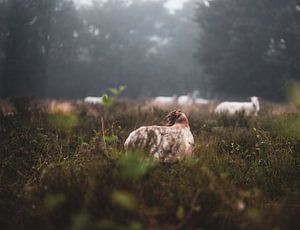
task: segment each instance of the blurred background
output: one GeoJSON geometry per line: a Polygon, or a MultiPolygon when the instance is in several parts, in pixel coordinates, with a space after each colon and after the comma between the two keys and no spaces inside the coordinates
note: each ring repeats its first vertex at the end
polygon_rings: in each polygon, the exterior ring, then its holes
{"type": "Polygon", "coordinates": [[[187,94],[197,90],[200,97],[212,99],[237,99],[255,95],[267,100],[276,101],[285,101],[286,87],[291,80],[300,79],[300,0],[294,0],[176,0],[22,0],[0,0],[0,94],[2,98],[21,96],[38,98],[79,99],[89,96],[101,96],[108,88],[123,85],[127,87],[122,96],[129,98],[139,98],[143,99],[156,96],[167,96],[187,94]]]}

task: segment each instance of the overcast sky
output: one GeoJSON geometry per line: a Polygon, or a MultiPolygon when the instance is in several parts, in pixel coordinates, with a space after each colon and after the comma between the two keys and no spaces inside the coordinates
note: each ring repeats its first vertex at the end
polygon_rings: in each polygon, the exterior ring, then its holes
{"type": "MultiPolygon", "coordinates": [[[[167,7],[172,13],[174,10],[178,10],[182,8],[183,5],[186,1],[190,1],[188,0],[170,0],[166,2],[165,7],[167,7]]],[[[92,4],[90,3],[94,0],[74,0],[81,4],[92,4]]],[[[151,1],[160,1],[158,0],[148,0],[151,1]]]]}

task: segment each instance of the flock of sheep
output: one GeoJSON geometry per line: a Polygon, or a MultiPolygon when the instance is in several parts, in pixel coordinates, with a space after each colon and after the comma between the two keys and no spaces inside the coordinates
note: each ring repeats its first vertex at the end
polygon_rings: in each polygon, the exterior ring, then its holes
{"type": "MultiPolygon", "coordinates": [[[[260,110],[260,106],[258,98],[254,96],[250,98],[251,100],[247,102],[239,102],[227,101],[223,102],[216,106],[214,101],[209,100],[201,98],[191,94],[192,95],[172,96],[173,97],[159,96],[148,100],[143,104],[148,107],[156,107],[164,109],[173,109],[176,107],[180,107],[184,109],[189,108],[197,107],[199,105],[208,105],[209,109],[208,110],[209,114],[213,112],[217,114],[226,113],[230,115],[240,112],[243,112],[246,116],[251,115],[257,116],[260,110]]],[[[74,102],[66,101],[49,100],[45,102],[47,106],[46,106],[49,113],[55,113],[59,112],[64,113],[69,113],[75,110],[74,102]]],[[[4,115],[13,115],[17,113],[16,108],[8,101],[0,101],[0,113],[4,115]]],[[[103,97],[93,97],[89,96],[83,99],[85,100],[76,101],[75,105],[76,104],[83,104],[81,103],[96,105],[103,105],[103,97]]]]}
{"type": "MultiPolygon", "coordinates": [[[[126,150],[131,149],[147,149],[152,156],[156,159],[163,162],[174,162],[193,155],[194,139],[190,129],[188,118],[181,110],[173,110],[165,118],[165,123],[162,125],[143,126],[131,132],[124,143],[124,147],[126,150]]],[[[257,116],[260,109],[258,97],[252,96],[250,102],[233,102],[226,101],[219,104],[214,111],[217,114],[225,113],[231,115],[242,111],[246,116],[253,115],[257,116]]],[[[188,95],[186,95],[176,98],[175,96],[171,97],[156,97],[153,101],[156,105],[165,106],[176,103],[180,105],[191,105],[195,103],[197,98],[193,98],[188,95]]],[[[205,104],[209,103],[205,100],[205,104]]]]}
{"type": "MultiPolygon", "coordinates": [[[[152,156],[160,161],[169,162],[180,160],[188,156],[192,156],[193,154],[194,139],[190,129],[188,118],[181,110],[174,110],[166,115],[164,124],[162,125],[143,126],[131,132],[126,140],[124,144],[125,149],[147,149],[152,156]]],[[[258,97],[253,96],[249,102],[240,102],[226,101],[219,104],[215,107],[214,112],[217,114],[225,113],[231,115],[236,113],[243,112],[246,116],[253,115],[257,116],[260,109],[258,97]]],[[[194,95],[183,95],[181,96],[165,97],[161,96],[151,99],[149,103],[153,106],[158,106],[167,108],[171,105],[182,106],[180,107],[188,106],[192,107],[200,104],[204,105],[212,102],[194,95]]],[[[50,113],[71,113],[75,108],[73,103],[66,102],[51,101],[47,103],[46,110],[50,113]]],[[[5,103],[1,105],[2,114],[7,115],[13,115],[16,113],[10,105],[5,103]]],[[[95,104],[103,104],[103,99],[100,97],[86,97],[83,101],[84,103],[95,104]]],[[[78,103],[82,104],[82,101],[78,103]]]]}
{"type": "MultiPolygon", "coordinates": [[[[244,112],[245,116],[253,115],[257,116],[260,109],[259,100],[257,96],[252,96],[248,102],[243,102],[225,101],[217,105],[218,106],[214,109],[214,113],[218,114],[225,113],[231,115],[240,112],[244,112]]],[[[149,105],[156,107],[162,108],[174,105],[185,106],[202,105],[206,105],[212,102],[211,101],[203,98],[197,97],[196,93],[189,95],[183,95],[178,97],[175,95],[171,97],[163,96],[158,96],[150,100],[149,101],[149,105]]],[[[94,104],[103,104],[102,97],[86,97],[84,100],[85,103],[94,104]]]]}
{"type": "Polygon", "coordinates": [[[209,100],[192,96],[190,95],[183,95],[178,97],[175,95],[171,97],[159,96],[157,97],[152,100],[153,104],[153,105],[160,106],[176,104],[176,103],[181,106],[189,106],[195,104],[208,104],[209,102],[209,100]]]}
{"type": "MultiPolygon", "coordinates": [[[[232,115],[239,112],[244,112],[246,116],[251,115],[255,115],[256,117],[258,113],[260,109],[260,107],[258,97],[254,96],[250,98],[252,100],[249,102],[242,102],[226,101],[221,103],[215,108],[214,112],[217,114],[226,113],[232,115]]],[[[190,95],[182,95],[177,98],[176,96],[170,97],[165,97],[161,96],[157,97],[152,100],[152,104],[155,106],[162,107],[177,104],[180,106],[184,106],[201,105],[209,104],[210,102],[209,100],[201,98],[189,96],[190,95]]]]}

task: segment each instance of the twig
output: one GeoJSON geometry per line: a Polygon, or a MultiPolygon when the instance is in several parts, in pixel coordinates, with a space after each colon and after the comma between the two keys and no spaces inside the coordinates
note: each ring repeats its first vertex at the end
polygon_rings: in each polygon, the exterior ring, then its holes
{"type": "Polygon", "coordinates": [[[102,137],[104,145],[105,154],[107,155],[108,153],[106,142],[105,137],[105,132],[104,121],[103,117],[101,117],[101,121],[102,131],[102,137]]]}

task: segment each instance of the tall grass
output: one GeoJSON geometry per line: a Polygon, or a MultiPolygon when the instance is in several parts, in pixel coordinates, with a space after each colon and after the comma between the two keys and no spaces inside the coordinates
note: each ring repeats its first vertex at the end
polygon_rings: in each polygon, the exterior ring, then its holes
{"type": "Polygon", "coordinates": [[[163,164],[153,160],[146,152],[124,153],[123,144],[130,130],[143,125],[158,124],[166,111],[146,107],[142,104],[129,102],[116,104],[108,108],[84,105],[73,102],[74,109],[71,113],[49,112],[46,102],[23,101],[16,104],[20,108],[17,114],[9,116],[0,115],[0,223],[1,229],[182,229],[295,229],[299,226],[300,208],[300,157],[299,153],[300,137],[296,131],[289,131],[294,123],[287,118],[295,115],[274,115],[266,113],[258,117],[245,117],[241,114],[231,117],[210,115],[200,107],[191,109],[188,114],[192,131],[195,137],[195,157],[175,164],[163,164]]]}

